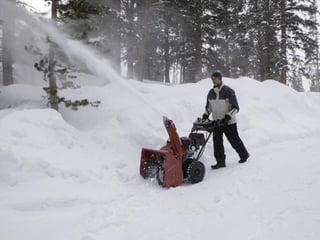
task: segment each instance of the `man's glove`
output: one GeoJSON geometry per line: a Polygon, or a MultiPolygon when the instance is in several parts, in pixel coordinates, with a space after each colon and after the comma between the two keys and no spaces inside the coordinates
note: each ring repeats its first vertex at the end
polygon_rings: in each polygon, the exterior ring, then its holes
{"type": "Polygon", "coordinates": [[[221,124],[224,126],[226,126],[231,118],[230,115],[225,115],[225,117],[221,120],[221,124]]]}
{"type": "Polygon", "coordinates": [[[208,116],[205,112],[202,116],[202,117],[203,120],[207,120],[208,118],[208,116]]]}

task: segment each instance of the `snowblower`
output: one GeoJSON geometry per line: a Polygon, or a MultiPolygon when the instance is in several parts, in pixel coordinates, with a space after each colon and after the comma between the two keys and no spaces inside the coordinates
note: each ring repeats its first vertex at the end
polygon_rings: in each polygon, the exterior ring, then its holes
{"type": "Polygon", "coordinates": [[[181,185],[185,181],[192,183],[197,183],[203,180],[205,173],[205,167],[203,163],[199,161],[199,160],[203,153],[206,145],[215,128],[220,125],[220,121],[212,121],[208,119],[204,120],[199,117],[194,123],[191,132],[188,137],[179,137],[174,124],[172,120],[168,119],[167,117],[163,117],[163,122],[169,136],[166,144],[158,150],[143,148],[142,147],[140,165],[140,175],[144,178],[149,178],[156,179],[159,184],[167,188],[181,185]]]}

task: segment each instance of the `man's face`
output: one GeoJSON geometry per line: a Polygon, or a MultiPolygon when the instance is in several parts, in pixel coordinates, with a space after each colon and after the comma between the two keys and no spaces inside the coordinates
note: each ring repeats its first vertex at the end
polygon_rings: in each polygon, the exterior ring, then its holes
{"type": "Polygon", "coordinates": [[[214,86],[218,86],[221,82],[220,78],[216,77],[211,77],[211,79],[213,83],[214,86]]]}

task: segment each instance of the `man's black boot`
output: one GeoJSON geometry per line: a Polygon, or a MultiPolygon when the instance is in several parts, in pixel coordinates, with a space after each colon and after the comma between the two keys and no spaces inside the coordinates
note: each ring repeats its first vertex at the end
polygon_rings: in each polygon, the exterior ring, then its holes
{"type": "Polygon", "coordinates": [[[219,162],[215,165],[212,165],[211,168],[215,170],[216,169],[222,168],[226,167],[226,166],[225,162],[219,162]]]}
{"type": "Polygon", "coordinates": [[[242,158],[237,162],[241,163],[245,163],[250,156],[250,154],[248,154],[247,157],[243,158],[242,158]]]}

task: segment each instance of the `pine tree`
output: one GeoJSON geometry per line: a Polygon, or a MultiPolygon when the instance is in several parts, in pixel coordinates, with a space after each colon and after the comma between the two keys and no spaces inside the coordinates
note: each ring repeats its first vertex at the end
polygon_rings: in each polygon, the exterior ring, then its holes
{"type": "MultiPolygon", "coordinates": [[[[134,78],[170,82],[173,69],[179,69],[180,82],[194,82],[208,75],[215,70],[221,70],[225,76],[236,77],[242,75],[250,76],[260,80],[273,79],[293,85],[293,78],[298,76],[300,80],[302,72],[308,77],[318,75],[310,70],[315,68],[315,59],[318,49],[316,42],[314,30],[315,22],[311,17],[314,12],[309,0],[296,1],[292,0],[244,0],[238,1],[168,0],[164,1],[160,0],[107,0],[103,2],[111,6],[110,15],[96,15],[95,22],[108,22],[108,26],[99,26],[97,33],[106,40],[99,42],[100,46],[105,48],[116,62],[116,66],[120,66],[120,51],[124,52],[123,59],[127,64],[127,78],[134,78]],[[305,61],[309,70],[303,72],[304,68],[300,66],[305,61]],[[294,53],[301,50],[305,51],[305,60],[303,55],[294,53]],[[300,65],[296,66],[297,61],[300,65]]],[[[90,3],[86,0],[70,0],[59,4],[76,3],[90,3]]],[[[69,17],[77,11],[69,12],[64,9],[59,12],[69,17]]],[[[96,5],[103,3],[97,0],[89,2],[96,5]]],[[[90,17],[89,25],[97,26],[90,17]]],[[[86,16],[86,9],[83,14],[75,14],[75,16],[86,16]]],[[[89,30],[82,35],[89,37],[89,30]]]]}
{"type": "MultiPolygon", "coordinates": [[[[281,4],[279,5],[280,17],[281,35],[281,60],[280,64],[281,74],[281,82],[287,85],[287,73],[290,69],[295,63],[289,61],[288,57],[300,49],[305,50],[305,46],[309,45],[312,48],[318,48],[316,40],[312,38],[306,30],[306,29],[311,28],[315,28],[316,22],[310,20],[302,15],[309,16],[314,14],[315,9],[310,3],[309,5],[309,0],[303,0],[298,2],[293,0],[281,0],[281,4]],[[282,23],[286,23],[284,27],[282,23]]],[[[298,56],[296,57],[303,58],[303,56],[296,55],[298,56]]]]}
{"type": "MultiPolygon", "coordinates": [[[[52,109],[59,110],[59,103],[64,102],[67,107],[71,107],[76,110],[78,106],[85,106],[89,104],[93,106],[97,106],[100,102],[91,103],[86,99],[73,101],[67,100],[58,96],[57,75],[58,73],[63,75],[68,71],[67,68],[57,69],[57,64],[58,60],[62,60],[67,61],[66,59],[61,58],[62,53],[59,50],[55,43],[48,36],[49,44],[49,56],[47,57],[44,56],[39,62],[34,65],[36,69],[44,73],[44,79],[49,81],[49,86],[44,88],[44,89],[48,95],[48,104],[52,109]]],[[[87,19],[90,14],[98,13],[102,10],[95,6],[91,5],[87,0],[70,0],[67,2],[60,2],[60,0],[50,0],[51,8],[51,13],[52,21],[56,23],[61,20],[66,18],[73,19],[87,19]]]]}
{"type": "MultiPolygon", "coordinates": [[[[55,58],[54,47],[54,43],[50,41],[49,54],[48,70],[49,74],[49,91],[48,89],[49,103],[50,107],[56,110],[57,112],[59,108],[58,106],[58,102],[57,91],[58,93],[57,87],[55,69],[56,62],[55,58]]],[[[57,21],[58,5],[58,0],[52,0],[51,9],[51,16],[53,21],[57,21]]]]}
{"type": "Polygon", "coordinates": [[[176,49],[178,50],[177,56],[179,59],[179,64],[181,67],[181,82],[195,82],[201,79],[202,75],[204,58],[203,58],[204,48],[203,50],[204,38],[204,15],[205,3],[206,1],[185,0],[183,1],[174,1],[177,10],[180,23],[181,29],[178,33],[180,37],[179,43],[176,49]]]}
{"type": "Polygon", "coordinates": [[[151,17],[153,25],[153,31],[152,35],[158,40],[155,42],[151,42],[151,49],[158,49],[152,53],[153,57],[151,59],[153,60],[152,73],[154,71],[153,78],[158,81],[163,81],[170,84],[170,73],[176,54],[174,54],[173,47],[174,49],[173,43],[176,39],[176,31],[178,31],[178,27],[174,25],[179,25],[179,23],[176,16],[178,12],[173,3],[169,1],[165,2],[161,1],[158,1],[153,3],[151,10],[151,17]]]}
{"type": "Polygon", "coordinates": [[[305,74],[307,78],[311,80],[310,89],[310,91],[319,92],[320,92],[320,79],[319,58],[319,39],[318,35],[319,33],[318,29],[317,16],[318,9],[316,0],[312,0],[314,1],[311,1],[311,7],[312,7],[314,11],[310,13],[310,21],[314,23],[308,27],[308,34],[313,41],[314,41],[313,44],[305,44],[305,70],[306,68],[305,74]]]}
{"type": "Polygon", "coordinates": [[[245,24],[245,28],[248,33],[247,40],[247,47],[250,52],[251,63],[253,68],[249,71],[253,73],[253,77],[262,81],[266,79],[279,79],[279,69],[277,64],[280,60],[279,50],[280,46],[277,35],[278,28],[277,11],[277,1],[269,0],[266,1],[262,0],[248,0],[248,12],[244,15],[245,19],[250,24],[245,24]]]}

